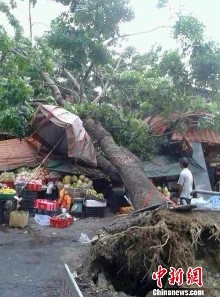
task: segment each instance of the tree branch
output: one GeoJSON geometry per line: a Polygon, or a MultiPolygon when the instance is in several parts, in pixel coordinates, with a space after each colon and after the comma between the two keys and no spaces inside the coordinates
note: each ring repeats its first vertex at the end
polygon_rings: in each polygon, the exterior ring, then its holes
{"type": "Polygon", "coordinates": [[[61,93],[59,89],[52,79],[50,77],[48,74],[41,70],[39,72],[44,81],[46,82],[51,89],[53,94],[54,98],[56,101],[58,105],[63,106],[66,101],[63,98],[61,93]]]}
{"type": "Polygon", "coordinates": [[[118,90],[121,94],[124,99],[128,102],[130,108],[131,110],[131,101],[127,94],[124,92],[125,91],[121,89],[117,83],[115,85],[117,86],[118,90]]]}
{"type": "MultiPolygon", "coordinates": [[[[110,83],[110,79],[108,79],[105,85],[104,86],[104,87],[100,93],[93,101],[94,104],[98,104],[101,99],[102,97],[103,99],[104,95],[106,92],[108,88],[110,83]]],[[[114,72],[116,72],[120,66],[120,64],[122,60],[121,56],[118,60],[117,64],[114,70],[114,72]]]]}
{"type": "Polygon", "coordinates": [[[63,71],[65,75],[69,78],[76,88],[78,90],[76,91],[80,91],[80,85],[79,84],[72,74],[65,68],[64,67],[63,71]]]}
{"type": "MultiPolygon", "coordinates": [[[[64,73],[70,80],[74,85],[79,93],[78,95],[77,93],[77,97],[80,98],[80,93],[81,87],[80,85],[75,78],[68,70],[64,68],[63,71],[64,73]]],[[[83,92],[82,96],[85,101],[88,101],[86,94],[83,92]]]]}
{"type": "Polygon", "coordinates": [[[108,41],[106,44],[107,45],[111,44],[113,41],[119,39],[127,37],[139,35],[144,34],[150,33],[159,29],[168,28],[172,28],[172,26],[164,25],[160,26],[154,28],[147,31],[143,31],[129,34],[125,34],[114,38],[108,41]]]}
{"type": "Polygon", "coordinates": [[[144,34],[150,33],[159,29],[166,28],[172,28],[172,26],[171,26],[161,25],[163,26],[159,26],[154,28],[147,31],[138,32],[129,34],[127,34],[119,36],[119,38],[123,38],[133,36],[144,34]]]}
{"type": "MultiPolygon", "coordinates": [[[[64,87],[58,84],[55,84],[54,82],[54,86],[58,86],[57,87],[64,90],[77,97],[78,97],[79,100],[79,94],[75,91],[71,89],[67,88],[64,87]]],[[[40,83],[44,85],[45,85],[45,84],[50,86],[52,84],[45,81],[37,80],[32,80],[31,79],[30,84],[36,82],[40,83]]]]}
{"type": "Polygon", "coordinates": [[[89,75],[91,71],[94,64],[92,61],[84,76],[82,80],[83,83],[85,83],[88,78],[89,75]]]}

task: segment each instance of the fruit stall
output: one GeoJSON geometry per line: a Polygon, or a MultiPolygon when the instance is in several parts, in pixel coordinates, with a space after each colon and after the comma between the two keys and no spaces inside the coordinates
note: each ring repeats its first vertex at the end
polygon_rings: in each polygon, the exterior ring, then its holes
{"type": "Polygon", "coordinates": [[[88,175],[86,175],[86,170],[84,170],[84,174],[76,174],[61,172],[42,167],[32,168],[22,167],[12,172],[2,172],[0,175],[0,199],[1,217],[4,217],[3,210],[7,200],[11,200],[13,204],[12,210],[16,209],[14,198],[16,195],[20,201],[19,209],[23,211],[27,211],[32,214],[40,216],[46,215],[51,217],[51,226],[56,226],[61,228],[68,226],[67,221],[72,224],[73,220],[69,218],[76,217],[82,218],[85,217],[104,217],[107,202],[97,182],[100,178],[100,176],[94,176],[97,178],[92,178],[91,170],[88,170],[88,175]],[[66,209],[66,224],[62,225],[61,216],[64,220],[62,209],[66,209]],[[58,223],[56,225],[56,218],[58,223]]]}
{"type": "MultiPolygon", "coordinates": [[[[156,156],[152,158],[153,159],[143,164],[145,173],[147,178],[149,178],[166,199],[167,197],[176,203],[179,195],[178,188],[177,184],[181,170],[179,163],[180,158],[174,158],[173,156],[163,155],[159,155],[161,156],[156,156]]],[[[193,159],[188,158],[189,162],[189,168],[193,175],[197,173],[202,172],[204,169],[199,166],[193,159]]]]}

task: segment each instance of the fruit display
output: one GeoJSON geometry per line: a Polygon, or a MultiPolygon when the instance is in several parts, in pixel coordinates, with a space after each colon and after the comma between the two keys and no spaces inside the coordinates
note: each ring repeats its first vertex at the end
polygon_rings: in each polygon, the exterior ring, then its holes
{"type": "MultiPolygon", "coordinates": [[[[46,168],[40,167],[42,168],[39,168],[33,176],[34,179],[39,180],[45,180],[46,178],[47,173],[48,175],[48,170],[44,169],[46,168]]],[[[32,172],[33,172],[37,169],[33,169],[32,172]]]]}
{"type": "Polygon", "coordinates": [[[0,194],[5,194],[3,195],[10,194],[16,194],[16,191],[14,189],[8,188],[1,188],[0,190],[0,194]]]}
{"type": "Polygon", "coordinates": [[[28,169],[23,167],[22,170],[21,170],[17,173],[15,182],[16,184],[19,183],[26,183],[31,177],[33,172],[31,171],[33,170],[28,169]]]}
{"type": "Polygon", "coordinates": [[[72,177],[70,175],[66,175],[63,179],[63,184],[67,185],[71,184],[72,180],[72,177]]]}
{"type": "Polygon", "coordinates": [[[6,181],[10,181],[14,182],[15,180],[15,174],[12,172],[4,172],[0,174],[0,181],[2,182],[6,181]]]}
{"type": "Polygon", "coordinates": [[[98,193],[94,190],[92,189],[88,189],[86,192],[86,197],[92,198],[100,200],[104,200],[104,195],[102,193],[98,193]]]}
{"type": "Polygon", "coordinates": [[[159,186],[157,187],[158,191],[159,191],[168,198],[170,198],[170,193],[167,187],[165,186],[161,186],[163,187],[159,186]]]}
{"type": "Polygon", "coordinates": [[[40,184],[44,183],[47,179],[58,179],[60,178],[60,174],[56,172],[52,171],[48,171],[48,170],[42,167],[40,168],[36,171],[36,168],[32,169],[28,169],[28,168],[23,167],[19,169],[17,174],[16,177],[16,183],[25,183],[30,180],[30,183],[40,184]]]}
{"type": "Polygon", "coordinates": [[[63,179],[63,184],[68,186],[68,188],[86,188],[90,187],[91,188],[93,184],[93,181],[83,175],[75,176],[77,175],[69,176],[71,175],[66,175],[63,179]]]}

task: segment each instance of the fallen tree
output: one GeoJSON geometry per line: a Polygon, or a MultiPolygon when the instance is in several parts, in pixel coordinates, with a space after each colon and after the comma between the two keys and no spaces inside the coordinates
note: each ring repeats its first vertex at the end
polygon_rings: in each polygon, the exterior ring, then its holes
{"type": "MultiPolygon", "coordinates": [[[[139,209],[144,207],[163,203],[164,201],[161,194],[157,189],[147,178],[143,170],[143,167],[139,159],[127,149],[119,146],[115,142],[112,136],[100,123],[96,123],[94,119],[89,118],[84,120],[84,126],[90,136],[99,146],[104,154],[104,156],[99,156],[97,160],[99,167],[112,178],[115,179],[122,180],[134,208],[139,209]],[[107,160],[104,160],[106,156],[107,160]]],[[[62,106],[66,103],[59,89],[49,76],[48,74],[41,72],[42,77],[51,89],[54,98],[58,105],[62,106]]]]}
{"type": "Polygon", "coordinates": [[[142,164],[138,158],[133,154],[124,148],[119,147],[115,142],[112,137],[110,133],[104,129],[100,123],[96,123],[93,119],[86,119],[84,122],[84,126],[87,131],[90,135],[98,144],[102,150],[105,155],[111,163],[117,170],[123,181],[125,187],[128,193],[133,205],[137,210],[145,206],[149,206],[160,203],[163,203],[164,201],[161,195],[154,185],[149,181],[144,173],[142,164]]]}

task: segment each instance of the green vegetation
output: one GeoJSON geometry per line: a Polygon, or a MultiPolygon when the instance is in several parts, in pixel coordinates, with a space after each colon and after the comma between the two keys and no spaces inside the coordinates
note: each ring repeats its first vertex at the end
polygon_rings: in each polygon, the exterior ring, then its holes
{"type": "MultiPolygon", "coordinates": [[[[19,23],[13,16],[13,9],[16,5],[16,1],[11,1],[11,7],[7,6],[4,1],[0,1],[0,11],[4,13],[15,30],[14,37],[10,36],[0,22],[0,119],[1,129],[20,137],[28,134],[29,128],[29,122],[35,110],[32,104],[33,100],[43,100],[49,104],[64,103],[67,109],[78,114],[83,119],[89,116],[100,122],[111,133],[118,144],[128,148],[142,158],[148,158],[151,154],[155,153],[164,139],[153,136],[147,125],[142,121],[145,117],[159,114],[182,113],[186,111],[204,111],[213,113],[211,117],[199,124],[200,129],[209,126],[218,128],[219,108],[220,46],[211,41],[206,41],[203,24],[192,16],[179,15],[175,25],[170,29],[177,44],[177,49],[165,51],[158,45],[142,55],[130,46],[122,52],[117,49],[121,39],[119,27],[122,22],[131,21],[133,13],[128,0],[114,0],[110,1],[100,0],[55,0],[61,4],[69,6],[69,11],[62,14],[52,22],[50,31],[40,38],[35,39],[33,43],[22,35],[22,29],[19,23]],[[67,98],[70,103],[65,103],[67,98]]],[[[162,9],[168,4],[168,0],[158,1],[158,7],[162,9]]],[[[33,8],[37,1],[31,1],[33,8]]]]}

